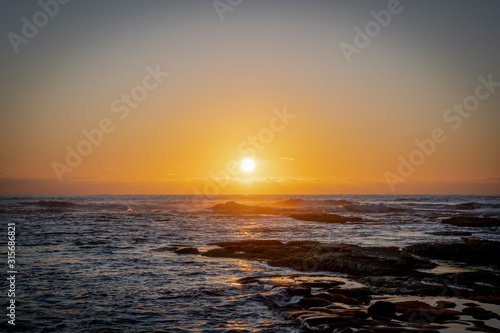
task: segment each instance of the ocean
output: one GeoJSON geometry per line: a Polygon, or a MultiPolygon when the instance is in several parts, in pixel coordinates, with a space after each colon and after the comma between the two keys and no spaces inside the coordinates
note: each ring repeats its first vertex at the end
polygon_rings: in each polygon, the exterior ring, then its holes
{"type": "MultiPolygon", "coordinates": [[[[460,241],[465,237],[488,241],[500,241],[500,227],[462,227],[441,223],[443,219],[455,216],[500,217],[500,196],[398,195],[313,195],[239,196],[164,196],[125,195],[117,196],[0,196],[0,213],[2,224],[1,246],[5,264],[1,287],[3,298],[2,328],[29,332],[304,332],[295,321],[286,318],[266,301],[266,286],[258,283],[245,284],[239,279],[257,276],[298,274],[293,268],[268,265],[265,260],[255,260],[176,254],[176,250],[183,248],[196,248],[202,253],[217,247],[214,242],[263,239],[285,241],[308,241],[402,248],[423,242],[460,241]],[[337,214],[346,217],[361,217],[364,222],[328,223],[300,220],[290,217],[291,213],[337,214]],[[15,263],[10,270],[15,271],[15,297],[6,297],[9,286],[8,260],[8,224],[15,225],[15,263]],[[15,299],[15,327],[8,323],[8,308],[10,299],[15,299]]],[[[438,261],[448,269],[477,270],[475,265],[438,261]]],[[[331,277],[349,278],[347,274],[336,272],[318,272],[331,277]]],[[[482,269],[495,273],[500,273],[497,265],[483,265],[482,269]]],[[[462,331],[448,326],[439,332],[462,331]]],[[[497,325],[500,321],[492,318],[488,325],[497,325]]]]}

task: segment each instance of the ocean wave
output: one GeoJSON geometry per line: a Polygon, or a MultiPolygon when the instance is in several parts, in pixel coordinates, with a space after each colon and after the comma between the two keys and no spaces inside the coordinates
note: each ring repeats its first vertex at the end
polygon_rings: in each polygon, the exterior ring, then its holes
{"type": "Polygon", "coordinates": [[[275,207],[296,208],[302,208],[330,206],[342,206],[348,204],[355,204],[357,203],[352,201],[341,199],[319,200],[302,199],[298,198],[299,199],[290,199],[283,201],[277,202],[270,205],[275,207]]]}
{"type": "Polygon", "coordinates": [[[494,203],[465,202],[463,203],[452,204],[442,203],[410,203],[406,205],[416,209],[421,208],[419,209],[449,210],[465,210],[488,209],[500,209],[500,204],[494,203]]]}
{"type": "Polygon", "coordinates": [[[398,207],[390,207],[382,203],[378,203],[380,204],[353,204],[343,205],[343,206],[347,211],[356,212],[362,212],[381,213],[394,212],[407,210],[409,210],[404,208],[398,207]]]}
{"type": "Polygon", "coordinates": [[[218,204],[212,207],[212,210],[217,211],[221,211],[234,213],[267,214],[279,214],[282,210],[278,208],[263,206],[257,206],[242,204],[233,201],[229,201],[223,204],[218,204]]]}
{"type": "Polygon", "coordinates": [[[34,203],[30,202],[25,202],[28,204],[33,204],[44,207],[53,208],[70,208],[78,206],[79,204],[72,202],[68,201],[56,200],[40,200],[34,203]]]}
{"type": "Polygon", "coordinates": [[[23,206],[37,206],[42,208],[46,210],[52,210],[60,212],[67,211],[80,210],[116,210],[125,211],[130,207],[126,204],[112,203],[81,203],[71,201],[61,200],[37,200],[39,201],[29,202],[26,201],[19,203],[23,206]]]}

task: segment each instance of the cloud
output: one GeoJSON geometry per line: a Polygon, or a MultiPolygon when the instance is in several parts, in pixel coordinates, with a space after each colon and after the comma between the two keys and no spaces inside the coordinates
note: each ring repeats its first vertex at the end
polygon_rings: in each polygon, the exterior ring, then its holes
{"type": "Polygon", "coordinates": [[[293,161],[296,160],[292,157],[281,157],[282,160],[288,160],[293,161]]]}

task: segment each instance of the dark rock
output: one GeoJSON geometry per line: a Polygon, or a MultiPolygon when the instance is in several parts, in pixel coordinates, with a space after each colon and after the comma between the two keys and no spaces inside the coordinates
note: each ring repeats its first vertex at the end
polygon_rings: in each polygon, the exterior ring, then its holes
{"type": "Polygon", "coordinates": [[[445,278],[438,276],[433,277],[431,274],[417,273],[409,271],[407,276],[396,277],[392,276],[369,276],[361,278],[361,282],[371,285],[374,294],[409,295],[443,296],[443,291],[448,293],[448,297],[454,295],[454,292],[461,292],[460,290],[456,289],[447,288],[444,282],[445,278]],[[422,278],[426,280],[426,283],[422,282],[422,278]],[[430,281],[434,284],[429,284],[430,281]]]}
{"type": "Polygon", "coordinates": [[[254,214],[279,214],[282,210],[277,208],[262,206],[256,206],[241,204],[237,203],[233,201],[230,201],[223,204],[218,204],[212,207],[213,211],[233,213],[254,214]]]}
{"type": "Polygon", "coordinates": [[[286,267],[301,271],[313,272],[320,271],[340,272],[360,276],[375,276],[392,275],[407,276],[410,270],[422,268],[432,268],[437,265],[427,259],[421,258],[393,247],[361,247],[350,244],[318,244],[314,242],[291,242],[285,244],[276,240],[247,240],[243,241],[223,242],[215,243],[223,248],[208,251],[202,255],[213,257],[220,257],[237,258],[253,260],[268,260],[268,265],[279,267],[286,267]]]}
{"type": "Polygon", "coordinates": [[[298,305],[303,308],[319,307],[323,307],[328,305],[331,303],[330,302],[324,299],[315,297],[304,297],[299,301],[298,305]]]}
{"type": "MultiPolygon", "coordinates": [[[[295,311],[292,311],[284,314],[285,319],[290,319],[294,320],[299,317],[304,315],[317,316],[319,312],[315,311],[305,310],[299,310],[295,311]]],[[[326,313],[325,314],[326,316],[326,313]]]]}
{"type": "Polygon", "coordinates": [[[331,288],[327,290],[329,293],[334,294],[338,294],[340,293],[346,296],[350,297],[357,298],[357,299],[362,298],[364,299],[370,296],[373,292],[371,288],[366,288],[364,287],[362,288],[345,289],[339,288],[331,288]]]}
{"type": "Polygon", "coordinates": [[[359,305],[363,303],[354,298],[348,297],[344,295],[340,294],[319,293],[312,296],[316,297],[323,298],[332,302],[342,303],[350,305],[359,305]]]}
{"type": "Polygon", "coordinates": [[[472,210],[476,209],[475,203],[474,202],[471,202],[467,203],[462,203],[457,205],[456,208],[456,209],[461,210],[472,210]]]}
{"type": "Polygon", "coordinates": [[[454,284],[455,286],[459,286],[465,289],[471,289],[477,291],[483,290],[487,292],[492,290],[496,288],[500,288],[500,274],[492,272],[486,271],[473,271],[471,272],[464,272],[444,274],[440,276],[444,278],[449,281],[455,281],[454,284]]]}
{"type": "Polygon", "coordinates": [[[298,220],[307,221],[311,221],[329,223],[345,223],[350,221],[353,222],[360,222],[364,220],[359,217],[346,217],[335,214],[321,213],[300,213],[298,214],[291,214],[290,217],[298,220]]]}
{"type": "Polygon", "coordinates": [[[442,223],[462,227],[489,227],[500,226],[500,219],[496,218],[483,217],[467,216],[456,216],[443,220],[442,223]]]}
{"type": "Polygon", "coordinates": [[[337,328],[332,332],[335,333],[353,333],[354,331],[350,328],[337,328]]]}
{"type": "Polygon", "coordinates": [[[470,232],[451,231],[442,231],[440,232],[432,232],[429,234],[440,236],[469,236],[473,234],[470,232]]]}
{"type": "Polygon", "coordinates": [[[484,264],[488,265],[495,264],[500,265],[500,256],[492,256],[491,253],[500,253],[500,242],[483,240],[465,240],[461,242],[436,242],[422,243],[406,247],[402,251],[426,257],[440,259],[451,260],[473,264],[484,264]]]}
{"type": "Polygon", "coordinates": [[[200,253],[198,249],[197,248],[193,248],[189,247],[187,248],[183,248],[173,251],[177,254],[198,254],[200,253]]]}
{"type": "Polygon", "coordinates": [[[425,328],[421,328],[421,327],[416,331],[413,329],[405,329],[401,327],[391,327],[379,326],[377,327],[371,327],[367,329],[358,330],[357,333],[402,333],[406,332],[413,333],[417,332],[419,333],[440,333],[440,331],[438,330],[425,328]]]}
{"type": "Polygon", "coordinates": [[[377,317],[392,318],[395,316],[396,311],[396,307],[393,303],[384,301],[377,301],[368,308],[368,314],[373,317],[377,317]]]}
{"type": "Polygon", "coordinates": [[[438,308],[455,308],[456,306],[456,304],[452,302],[448,301],[440,301],[436,302],[438,308]]]}
{"type": "MultiPolygon", "coordinates": [[[[473,296],[469,296],[468,299],[475,300],[481,302],[493,304],[500,305],[500,296],[498,295],[471,295],[473,296]]],[[[463,305],[471,306],[475,306],[474,305],[470,305],[470,303],[468,303],[463,305]]]]}
{"type": "Polygon", "coordinates": [[[464,303],[464,306],[471,307],[478,307],[479,305],[475,303],[473,303],[467,302],[469,303],[464,303]]]}
{"type": "Polygon", "coordinates": [[[332,324],[341,325],[346,324],[348,325],[352,323],[352,318],[347,317],[343,317],[335,315],[331,315],[327,316],[319,316],[311,317],[304,319],[303,323],[310,327],[323,325],[328,324],[332,324]]]}
{"type": "Polygon", "coordinates": [[[406,302],[401,302],[395,303],[397,313],[398,312],[405,312],[408,310],[416,311],[432,309],[435,307],[433,307],[427,303],[419,301],[404,301],[406,302]]]}
{"type": "Polygon", "coordinates": [[[265,240],[255,239],[251,239],[249,240],[233,241],[221,242],[211,243],[208,245],[217,245],[222,247],[235,246],[244,246],[248,245],[259,246],[282,245],[284,245],[281,241],[273,239],[271,240],[263,239],[265,240]]]}
{"type": "Polygon", "coordinates": [[[403,321],[407,321],[411,323],[427,323],[440,322],[448,320],[453,320],[459,318],[457,317],[463,313],[461,312],[432,306],[424,302],[418,301],[409,301],[403,302],[395,303],[397,312],[402,312],[404,313],[396,318],[403,321]]]}
{"type": "Polygon", "coordinates": [[[329,200],[306,200],[298,198],[299,199],[290,199],[272,204],[272,206],[279,207],[299,207],[297,208],[313,207],[336,206],[336,207],[341,206],[347,204],[351,204],[356,203],[351,201],[341,199],[329,200]]]}
{"type": "Polygon", "coordinates": [[[151,250],[154,252],[158,252],[173,251],[177,250],[179,248],[176,246],[165,246],[167,247],[162,247],[155,249],[151,250]]]}
{"type": "Polygon", "coordinates": [[[471,321],[475,326],[476,327],[469,329],[471,330],[483,332],[499,332],[499,329],[487,325],[482,321],[471,321]]]}
{"type": "Polygon", "coordinates": [[[345,283],[341,281],[329,281],[327,282],[305,282],[301,283],[301,286],[304,286],[312,288],[331,288],[337,286],[343,285],[345,283]]]}
{"type": "Polygon", "coordinates": [[[472,315],[474,319],[483,320],[487,320],[491,319],[496,318],[499,316],[491,311],[488,311],[480,307],[474,306],[472,307],[468,307],[463,309],[462,312],[465,313],[470,314],[472,315]]]}
{"type": "Polygon", "coordinates": [[[286,289],[289,295],[294,296],[306,296],[311,294],[311,288],[305,287],[291,287],[286,289]]]}

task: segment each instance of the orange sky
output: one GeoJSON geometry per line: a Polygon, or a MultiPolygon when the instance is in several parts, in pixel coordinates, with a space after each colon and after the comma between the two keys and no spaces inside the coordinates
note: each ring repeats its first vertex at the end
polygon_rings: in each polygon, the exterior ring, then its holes
{"type": "MultiPolygon", "coordinates": [[[[498,43],[493,43],[499,26],[500,5],[486,0],[476,7],[464,1],[451,6],[401,2],[403,10],[348,63],[339,46],[341,42],[354,43],[355,28],[373,20],[370,11],[387,9],[387,1],[326,3],[322,2],[247,1],[225,13],[223,22],[210,2],[151,1],[148,6],[131,1],[101,3],[91,2],[62,5],[57,15],[15,53],[7,37],[2,41],[2,100],[0,132],[0,194],[180,194],[423,193],[459,193],[500,194],[499,87],[484,86],[484,79],[500,83],[498,43]],[[430,154],[419,153],[415,140],[429,140],[437,127],[447,136],[430,154]],[[478,89],[485,96],[474,110],[463,115],[447,110],[472,99],[478,89]],[[238,162],[252,154],[256,165],[255,171],[228,173],[227,163],[238,162]],[[419,164],[402,176],[400,157],[409,161],[411,154],[419,164]],[[70,166],[67,160],[67,147],[87,153],[70,166]],[[94,133],[94,144],[84,135],[84,130],[94,133]],[[123,94],[135,95],[127,104],[123,94]]],[[[22,16],[30,17],[40,9],[36,2],[30,5],[4,4],[2,31],[21,33],[22,16]]]]}

